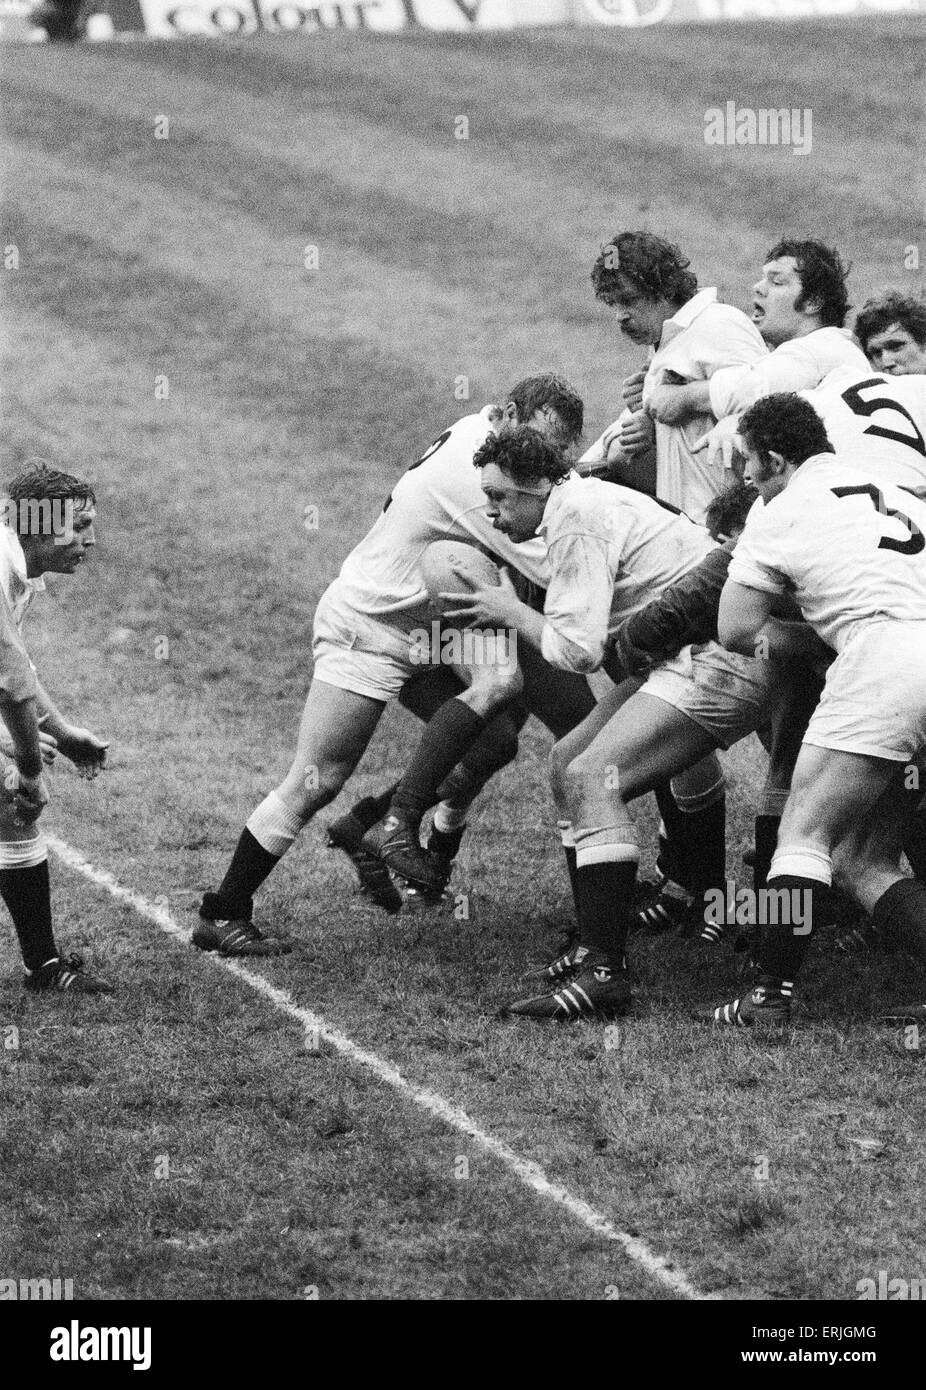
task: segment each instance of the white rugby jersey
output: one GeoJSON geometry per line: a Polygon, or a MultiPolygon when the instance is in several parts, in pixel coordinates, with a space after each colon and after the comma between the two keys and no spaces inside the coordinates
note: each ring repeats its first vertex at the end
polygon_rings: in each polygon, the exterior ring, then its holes
{"type": "Polygon", "coordinates": [[[547,662],[583,674],[599,668],[604,658],[606,642],[622,622],[694,567],[715,544],[703,528],[637,490],[574,473],[552,489],[538,533],[547,546],[550,575],[545,604],[541,651],[547,662]]]}
{"type": "Polygon", "coordinates": [[[856,624],[882,620],[926,622],[926,503],[891,483],[877,485],[844,458],[828,453],[814,456],[801,465],[782,492],[762,507],[752,507],[727,571],[729,580],[771,594],[792,593],[805,617],[824,641],[839,653],[856,624]]]}
{"type": "Polygon", "coordinates": [[[549,580],[545,545],[537,538],[517,545],[493,526],[487,514],[480,473],[473,465],[474,455],[502,418],[496,407],[486,406],[481,412],[462,418],[445,430],[397,482],[385,509],[363,540],[350,552],[329,591],[353,609],[408,631],[419,624],[428,609],[427,592],[421,572],[421,559],[426,548],[437,540],[466,538],[481,544],[503,563],[514,568],[543,588],[549,580]]]}
{"type": "Polygon", "coordinates": [[[830,372],[845,367],[859,373],[871,373],[871,367],[860,348],[847,330],[828,325],[781,344],[761,359],[746,367],[722,367],[711,376],[709,386],[711,407],[718,420],[730,415],[740,415],[761,397],[778,392],[803,391],[817,387],[830,372]]]}
{"type": "Polygon", "coordinates": [[[44,591],[45,587],[44,578],[28,579],[26,561],[19,538],[9,525],[0,522],[0,585],[7,600],[18,630],[21,630],[25,615],[36,593],[44,591]]]}
{"type": "MultiPolygon", "coordinates": [[[[716,288],[705,288],[679,309],[675,315],[664,323],[660,341],[648,366],[643,388],[644,408],[655,385],[710,380],[721,368],[749,366],[768,355],[768,348],[752,321],[734,306],[718,303],[716,288]],[[666,382],[665,373],[672,374],[666,382]]],[[[715,425],[715,419],[710,413],[694,415],[680,425],[667,425],[656,421],[657,496],[684,511],[693,521],[703,522],[708,504],[728,482],[722,463],[707,463],[706,450],[693,455],[690,446],[715,425]]]]}
{"type": "Polygon", "coordinates": [[[875,372],[867,365],[862,371],[846,367],[831,372],[817,389],[802,393],[822,418],[832,445],[842,459],[870,474],[873,482],[889,481],[900,487],[926,488],[926,375],[888,376],[875,372]]]}

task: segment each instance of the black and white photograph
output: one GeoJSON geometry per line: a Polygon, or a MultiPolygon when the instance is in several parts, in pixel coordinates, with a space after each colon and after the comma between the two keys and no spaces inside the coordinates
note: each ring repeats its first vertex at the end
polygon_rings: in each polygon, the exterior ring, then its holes
{"type": "Polygon", "coordinates": [[[667,1366],[701,1350],[735,1375],[754,1362],[884,1369],[914,1321],[878,1305],[926,1300],[926,646],[926,0],[0,0],[0,1304],[29,1328],[28,1364],[53,1376],[131,1368],[167,1378],[196,1307],[234,1327],[233,1303],[314,1339],[322,1304],[403,1302],[608,1302],[605,1329],[627,1330],[620,1303],[645,1304],[667,1366]]]}

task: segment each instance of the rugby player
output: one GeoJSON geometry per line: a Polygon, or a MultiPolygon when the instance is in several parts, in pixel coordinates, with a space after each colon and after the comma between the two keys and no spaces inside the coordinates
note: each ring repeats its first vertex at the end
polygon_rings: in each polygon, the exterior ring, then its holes
{"type": "MultiPolygon", "coordinates": [[[[695,656],[689,653],[676,672],[657,671],[666,705],[675,706],[646,745],[646,757],[625,759],[624,735],[632,738],[635,722],[622,714],[658,702],[620,687],[604,697],[585,721],[555,745],[551,758],[554,790],[579,923],[575,976],[560,998],[546,995],[511,1006],[513,1011],[544,1018],[602,1015],[623,1011],[630,1001],[623,955],[639,852],[623,799],[663,786],[729,741],[758,726],[771,684],[770,663],[734,657],[713,644],[695,656]],[[624,773],[627,764],[638,782],[627,792],[624,773]],[[578,766],[586,749],[592,750],[584,766],[578,766]],[[736,702],[724,692],[736,685],[736,702]]],[[[469,595],[448,595],[448,618],[512,627],[552,663],[568,670],[590,671],[602,666],[610,637],[629,614],[694,568],[714,548],[705,531],[633,490],[574,475],[547,444],[525,431],[487,442],[476,458],[491,513],[514,539],[539,533],[548,545],[551,577],[543,614],[532,611],[506,584],[481,587],[469,595]]],[[[723,882],[723,863],[715,876],[723,882]]]]}
{"type": "Polygon", "coordinates": [[[626,410],[584,457],[586,463],[608,455],[615,441],[622,449],[629,430],[633,432],[629,445],[634,451],[640,441],[639,411],[655,417],[656,467],[655,496],[675,506],[701,524],[711,498],[725,486],[724,468],[692,447],[716,421],[706,397],[696,410],[686,405],[677,417],[656,408],[665,386],[699,382],[705,385],[722,368],[747,367],[767,356],[767,348],[757,328],[738,308],[717,302],[717,288],[697,289],[697,279],[679,248],[648,232],[620,232],[602,249],[591,274],[597,298],[615,310],[620,331],[636,345],[649,349],[649,360],[641,382],[638,376],[625,381],[626,410]]]}
{"type": "MultiPolygon", "coordinates": [[[[838,655],[828,671],[824,693],[804,734],[767,882],[783,903],[798,901],[810,907],[796,928],[797,913],[761,928],[758,983],[749,993],[713,1010],[715,1022],[743,1026],[789,1022],[794,982],[832,882],[834,849],[888,801],[902,796],[904,770],[916,762],[926,742],[926,503],[888,482],[876,482],[834,453],[823,422],[808,401],[788,392],[761,399],[740,421],[748,474],[766,504],[751,513],[732,560],[720,605],[719,634],[726,647],[741,654],[753,652],[778,595],[792,592],[808,623],[838,655]]],[[[926,961],[926,884],[901,875],[898,852],[869,869],[878,889],[871,907],[874,927],[914,941],[926,961]]],[[[910,1006],[913,1017],[926,1018],[926,1004],[910,1006]]]]}
{"type": "MultiPolygon", "coordinates": [[[[580,438],[583,420],[582,400],[564,380],[549,374],[527,378],[513,387],[503,411],[491,406],[448,427],[398,482],[376,524],[344,561],[340,574],[324,593],[316,609],[313,641],[314,669],[292,765],[284,780],[258,806],[247,821],[220,887],[204,894],[193,944],[228,955],[276,955],[292,949],[288,941],[263,935],[252,921],[253,896],[310,819],[337,795],[364,753],[387,703],[406,687],[405,698],[413,705],[424,666],[413,632],[429,626],[433,614],[421,561],[431,542],[460,538],[485,549],[541,587],[546,584],[545,551],[541,542],[520,548],[492,527],[471,460],[485,439],[525,423],[569,449],[580,438]]],[[[470,779],[462,788],[463,802],[517,750],[517,728],[508,723],[499,734],[494,722],[477,729],[468,721],[470,779]]],[[[581,718],[594,702],[584,680],[560,677],[557,690],[536,692],[540,718],[560,701],[566,684],[581,718]]],[[[461,722],[470,720],[465,703],[451,701],[461,722]]],[[[371,802],[377,820],[382,813],[382,800],[371,802]]],[[[417,712],[432,714],[434,704],[417,712]]],[[[368,817],[371,803],[361,807],[368,817]]]]}
{"type": "Polygon", "coordinates": [[[926,373],[926,303],[921,297],[888,288],[867,300],[857,315],[854,327],[855,334],[864,352],[876,370],[893,376],[926,373]]]}
{"type": "Polygon", "coordinates": [[[850,333],[843,327],[848,309],[847,269],[836,250],[815,239],[782,239],[769,250],[753,292],[752,319],[771,352],[747,367],[721,368],[708,381],[662,387],[650,397],[649,410],[658,418],[683,421],[690,412],[711,412],[719,423],[693,444],[694,452],[705,452],[708,459],[732,468],[737,418],[755,401],[773,392],[815,389],[830,372],[842,366],[864,373],[869,363],[850,333]]]}
{"type": "Polygon", "coordinates": [[[42,769],[59,752],[73,762],[80,775],[93,779],[104,765],[108,744],[86,729],[66,721],[38,679],[22,645],[21,626],[36,593],[43,591],[45,573],[74,574],[95,545],[95,494],[88,482],[41,465],[22,470],[7,488],[0,534],[0,710],[10,734],[12,764],[3,778],[9,795],[0,796],[0,895],[11,915],[20,945],[26,972],[25,987],[31,992],[85,994],[112,993],[112,986],[85,969],[79,955],[62,956],[54,938],[46,842],[35,823],[49,800],[42,769]]]}

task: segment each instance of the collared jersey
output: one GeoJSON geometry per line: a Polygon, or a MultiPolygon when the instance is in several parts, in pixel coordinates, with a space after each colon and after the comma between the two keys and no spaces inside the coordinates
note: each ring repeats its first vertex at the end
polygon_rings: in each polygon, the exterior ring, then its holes
{"type": "Polygon", "coordinates": [[[0,687],[12,700],[19,702],[34,697],[37,692],[34,669],[22,642],[21,629],[25,615],[36,593],[43,591],[45,587],[44,579],[28,579],[25,556],[19,538],[8,525],[0,523],[0,687]]]}
{"type": "Polygon", "coordinates": [[[844,366],[830,373],[817,389],[803,393],[823,420],[830,441],[841,458],[869,474],[874,482],[890,481],[900,487],[926,488],[926,375],[887,376],[875,372],[866,364],[862,371],[844,366]]]}
{"type": "MultiPolygon", "coordinates": [[[[702,289],[664,323],[660,342],[649,364],[643,386],[644,408],[655,385],[710,380],[721,368],[749,366],[767,355],[768,349],[752,321],[734,306],[718,303],[716,288],[702,289]]],[[[667,425],[656,421],[657,496],[684,511],[693,521],[703,522],[708,504],[728,482],[722,463],[708,463],[705,450],[693,454],[690,446],[716,424],[713,415],[704,413],[689,418],[682,425],[667,425]]]]}
{"type": "Polygon", "coordinates": [[[868,361],[847,330],[828,325],[781,344],[761,359],[746,367],[722,367],[711,377],[709,386],[711,406],[718,421],[729,415],[740,415],[759,399],[772,393],[809,390],[818,386],[829,373],[839,368],[853,369],[856,375],[871,371],[868,361]]]}
{"type": "Polygon", "coordinates": [[[714,545],[708,533],[689,519],[636,490],[572,473],[551,491],[538,532],[547,547],[550,576],[545,603],[541,653],[553,665],[584,674],[601,666],[608,640],[624,620],[696,565],[714,545]]]}
{"type": "Polygon", "coordinates": [[[427,592],[421,569],[421,559],[428,546],[438,540],[466,539],[480,544],[504,564],[513,567],[543,589],[549,579],[545,547],[537,537],[518,545],[494,527],[486,512],[486,499],[481,489],[481,474],[473,465],[474,454],[493,431],[501,412],[490,406],[461,419],[444,431],[398,481],[384,510],[369,532],[349,554],[332,586],[338,600],[360,612],[407,631],[417,626],[428,611],[427,592]]]}
{"type": "Polygon", "coordinates": [[[801,465],[782,492],[765,505],[751,510],[729,566],[729,578],[739,584],[773,594],[792,593],[803,614],[824,641],[839,653],[856,625],[877,620],[926,622],[926,502],[888,482],[879,486],[861,474],[853,462],[829,453],[814,456],[801,465]]]}

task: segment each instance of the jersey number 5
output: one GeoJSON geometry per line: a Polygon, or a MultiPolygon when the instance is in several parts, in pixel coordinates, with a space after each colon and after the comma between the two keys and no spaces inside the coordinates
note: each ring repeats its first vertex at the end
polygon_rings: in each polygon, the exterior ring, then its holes
{"type": "Polygon", "coordinates": [[[901,433],[879,425],[871,425],[865,429],[864,433],[889,439],[908,446],[926,458],[926,443],[913,418],[903,406],[888,397],[877,397],[864,401],[859,393],[863,390],[888,384],[876,377],[859,383],[842,393],[842,398],[855,415],[870,416],[880,409],[892,411],[904,417],[910,425],[914,434],[901,433]]]}
{"type": "Polygon", "coordinates": [[[836,487],[831,490],[837,498],[863,494],[868,496],[878,513],[894,518],[902,523],[910,533],[907,540],[901,541],[891,537],[881,537],[878,548],[893,550],[905,555],[914,555],[923,551],[926,541],[922,531],[910,518],[900,511],[887,506],[882,492],[873,484],[868,483],[857,485],[836,487]]]}

